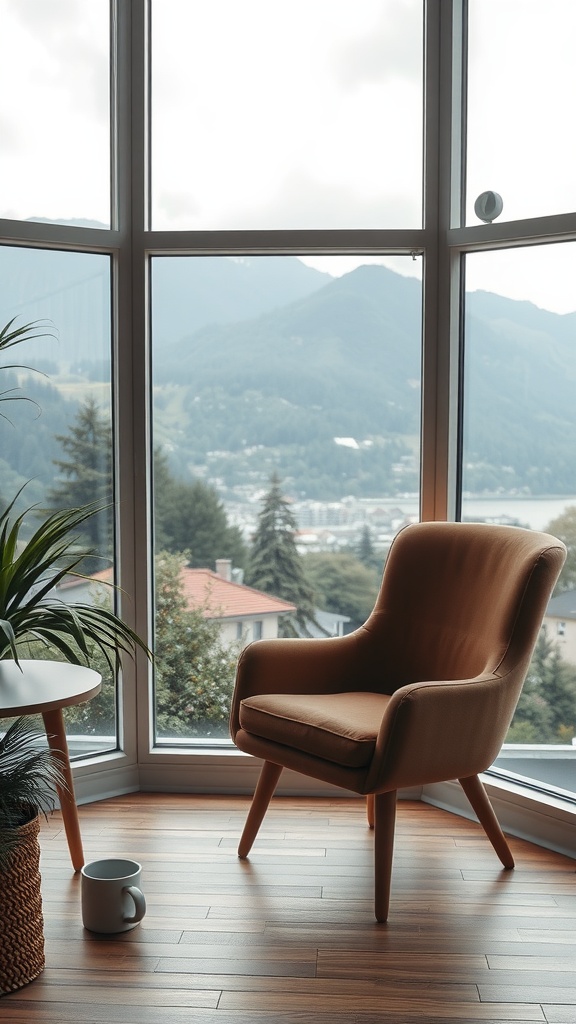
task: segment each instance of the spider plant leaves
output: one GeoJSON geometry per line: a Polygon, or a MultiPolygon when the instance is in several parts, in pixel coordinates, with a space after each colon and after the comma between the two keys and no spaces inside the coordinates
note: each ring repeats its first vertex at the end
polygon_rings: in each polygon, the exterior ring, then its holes
{"type": "MultiPolygon", "coordinates": [[[[41,320],[36,320],[18,327],[13,326],[18,318],[14,317],[0,329],[0,355],[4,354],[8,349],[25,341],[46,337],[55,337],[54,332],[50,329],[47,321],[41,320]]],[[[5,403],[19,401],[29,402],[33,405],[38,406],[36,402],[21,393],[19,387],[12,387],[0,392],[0,403],[5,403]]],[[[15,363],[11,364],[4,364],[0,369],[5,370],[25,370],[30,372],[45,374],[25,364],[15,363]]],[[[0,417],[8,421],[8,417],[0,410],[0,417]]]]}
{"type": "Polygon", "coordinates": [[[35,725],[31,719],[20,717],[13,722],[4,735],[0,737],[0,872],[8,866],[11,852],[18,845],[19,839],[18,829],[24,817],[41,813],[46,816],[54,806],[53,794],[55,787],[65,792],[67,788],[58,753],[46,746],[46,737],[35,725]]]}
{"type": "MultiPolygon", "coordinates": [[[[36,505],[18,513],[16,509],[22,488],[0,514],[0,659],[12,658],[18,664],[19,647],[36,643],[57,651],[73,664],[89,664],[95,648],[103,654],[110,668],[118,668],[121,653],[134,654],[138,646],[151,658],[151,653],[138,635],[111,610],[99,604],[68,604],[57,597],[57,586],[70,576],[87,579],[78,569],[84,558],[91,553],[80,548],[81,527],[89,518],[110,506],[99,502],[48,513],[33,530],[27,540],[22,539],[28,532],[28,520],[40,512],[36,505]]],[[[48,321],[38,320],[17,327],[17,318],[12,318],[0,331],[0,356],[24,341],[55,335],[48,321]]],[[[17,387],[0,393],[0,403],[25,399],[17,387]]],[[[0,369],[32,369],[21,364],[13,364],[0,369]]]]}
{"type": "Polygon", "coordinates": [[[79,529],[86,520],[109,506],[98,502],[76,508],[59,510],[49,514],[34,530],[25,544],[21,538],[25,521],[38,511],[34,505],[13,517],[14,507],[21,491],[0,515],[0,658],[13,658],[18,664],[18,645],[37,641],[46,646],[56,648],[70,663],[89,664],[92,644],[99,649],[112,669],[117,667],[121,653],[133,654],[138,645],[150,657],[150,652],[138,635],[111,610],[98,604],[79,603],[69,604],[55,596],[57,585],[68,577],[90,579],[78,571],[78,566],[89,552],[78,548],[79,529]]]}
{"type": "Polygon", "coordinates": [[[12,317],[0,330],[0,354],[4,352],[8,349],[27,340],[31,340],[47,336],[54,336],[54,331],[48,329],[48,321],[44,320],[35,320],[18,327],[13,327],[18,317],[12,317]]]}

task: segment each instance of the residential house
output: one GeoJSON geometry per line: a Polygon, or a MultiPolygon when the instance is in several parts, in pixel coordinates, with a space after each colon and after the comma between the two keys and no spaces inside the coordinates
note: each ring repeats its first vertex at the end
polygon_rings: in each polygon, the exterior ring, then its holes
{"type": "Polygon", "coordinates": [[[549,637],[558,642],[563,659],[576,665],[576,589],[571,589],[552,597],[548,605],[544,619],[544,623],[548,628],[549,637]]]}
{"type": "MultiPolygon", "coordinates": [[[[205,568],[182,567],[181,578],[183,590],[189,610],[201,608],[205,618],[219,623],[222,641],[230,644],[240,642],[242,647],[253,640],[278,637],[281,617],[294,612],[295,605],[233,580],[232,562],[227,559],[217,559],[215,571],[205,568]]],[[[58,595],[65,601],[93,601],[97,593],[104,594],[112,579],[112,569],[106,569],[87,579],[70,579],[58,588],[58,595]]],[[[346,619],[331,615],[331,619],[346,619]]],[[[333,625],[337,633],[339,627],[337,623],[333,625]]]]}
{"type": "Polygon", "coordinates": [[[202,608],[205,617],[219,623],[222,640],[226,643],[240,642],[244,646],[253,640],[278,637],[280,618],[297,610],[294,605],[233,580],[231,561],[219,558],[216,563],[216,570],[184,568],[181,575],[185,597],[189,608],[202,608]]]}

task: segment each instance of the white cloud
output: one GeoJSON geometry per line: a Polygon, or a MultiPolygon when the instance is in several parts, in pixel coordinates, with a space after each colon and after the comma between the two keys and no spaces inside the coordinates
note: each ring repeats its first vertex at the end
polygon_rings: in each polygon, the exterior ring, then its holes
{"type": "Polygon", "coordinates": [[[109,45],[108,4],[102,0],[80,4],[75,0],[0,0],[0,23],[2,27],[0,66],[0,96],[2,131],[0,168],[0,215],[25,218],[32,216],[67,219],[81,217],[109,221],[109,45]]]}
{"type": "MultiPolygon", "coordinates": [[[[365,0],[360,6],[337,0],[329,4],[298,0],[286,5],[249,0],[240,5],[229,0],[213,0],[187,32],[174,35],[173,27],[189,8],[182,0],[163,0],[154,7],[153,179],[163,194],[162,210],[154,203],[154,222],[157,227],[207,228],[238,227],[350,227],[357,212],[363,210],[361,226],[419,226],[421,221],[421,80],[380,78],[372,73],[347,79],[345,71],[348,49],[353,46],[356,62],[361,62],[363,49],[383,40],[382,0],[365,0]],[[197,219],[160,223],[167,193],[183,194],[186,189],[196,198],[197,219]]],[[[399,66],[397,43],[400,29],[395,15],[411,10],[410,40],[417,49],[421,44],[421,5],[413,0],[391,0],[387,47],[399,66]]]]}
{"type": "MultiPolygon", "coordinates": [[[[153,138],[154,226],[159,228],[340,227],[419,227],[421,184],[421,0],[195,0],[153,0],[153,138]]],[[[89,218],[107,223],[109,210],[108,50],[107,0],[0,0],[0,192],[1,214],[8,217],[89,218]]],[[[576,209],[576,137],[570,116],[576,81],[573,42],[576,37],[576,3],[570,0],[470,0],[471,74],[468,221],[477,224],[471,209],[477,194],[491,188],[505,200],[501,220],[576,209]]],[[[505,256],[487,253],[468,259],[476,285],[560,311],[574,310],[575,243],[532,250],[513,250],[505,256]]],[[[401,272],[420,274],[420,265],[400,258],[401,272]]]]}
{"type": "Polygon", "coordinates": [[[385,5],[379,5],[375,11],[373,24],[360,31],[354,31],[350,38],[340,43],[336,49],[337,67],[337,76],[345,86],[387,81],[397,79],[418,88],[421,84],[422,68],[422,48],[415,46],[422,20],[422,6],[420,0],[391,0],[385,5]]]}

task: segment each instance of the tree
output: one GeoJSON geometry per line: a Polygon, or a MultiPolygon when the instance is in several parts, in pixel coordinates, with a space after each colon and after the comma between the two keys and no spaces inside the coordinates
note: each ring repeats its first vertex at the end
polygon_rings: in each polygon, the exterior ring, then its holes
{"type": "Polygon", "coordinates": [[[306,574],[316,593],[318,606],[325,610],[349,616],[354,627],[362,624],[371,612],[379,590],[379,575],[374,569],[370,569],[352,554],[347,552],[333,553],[308,553],[304,559],[306,574]]]}
{"type": "Polygon", "coordinates": [[[297,549],[295,539],[297,527],[296,521],[287,501],[282,495],[279,478],[275,472],[271,477],[270,488],[264,498],[252,544],[246,580],[249,585],[296,605],[295,615],[285,617],[281,623],[281,636],[305,635],[309,633],[307,622],[315,622],[315,606],[313,590],[306,576],[303,560],[297,549]]]}
{"type": "Polygon", "coordinates": [[[368,568],[377,570],[378,574],[381,575],[384,561],[384,554],[376,551],[373,543],[371,531],[368,525],[365,524],[362,529],[356,552],[358,560],[368,568]]]}
{"type": "Polygon", "coordinates": [[[202,608],[188,609],[184,595],[181,573],[189,558],[189,552],[176,553],[160,552],[155,559],[156,584],[155,659],[156,720],[158,734],[163,737],[179,736],[192,737],[227,736],[230,705],[234,682],[236,661],[239,651],[237,645],[226,646],[221,642],[218,623],[205,618],[202,608]]]}
{"type": "MultiPolygon", "coordinates": [[[[112,451],[112,432],[110,420],[102,413],[94,398],[88,398],[78,410],[75,423],[70,427],[68,434],[55,436],[68,458],[53,460],[60,472],[61,480],[48,491],[47,499],[50,506],[55,509],[80,507],[95,502],[111,504],[113,496],[112,451]]],[[[98,513],[86,522],[83,528],[82,543],[99,557],[86,562],[85,569],[90,572],[102,567],[102,558],[111,559],[113,554],[113,538],[114,518],[111,506],[98,513]]]]}
{"type": "MultiPolygon", "coordinates": [[[[173,553],[163,551],[155,557],[155,606],[154,667],[157,733],[161,738],[180,737],[227,737],[230,708],[239,645],[226,646],[221,642],[219,624],[204,617],[204,608],[187,608],[181,573],[189,558],[189,552],[173,553]]],[[[115,684],[104,660],[95,651],[90,664],[103,675],[103,687],[99,695],[87,703],[66,710],[67,725],[85,734],[115,734],[115,684]]],[[[110,605],[111,595],[100,588],[94,590],[93,603],[110,605]]]]}
{"type": "Polygon", "coordinates": [[[563,743],[576,734],[576,668],[562,659],[559,645],[549,638],[546,627],[542,627],[532,660],[507,739],[511,743],[563,743]]]}
{"type": "Polygon", "coordinates": [[[576,588],[576,506],[568,506],[563,513],[548,524],[545,530],[563,541],[567,548],[568,553],[566,561],[555,589],[556,594],[576,588]]]}
{"type": "Polygon", "coordinates": [[[190,551],[190,566],[214,568],[216,558],[230,558],[236,567],[243,567],[246,560],[246,548],[239,528],[229,525],[225,511],[214,488],[199,480],[188,482],[175,479],[170,472],[166,458],[162,453],[156,451],[154,469],[156,551],[163,549],[170,552],[190,551]]]}
{"type": "Polygon", "coordinates": [[[365,565],[371,565],[374,557],[374,550],[370,528],[365,524],[362,528],[358,545],[357,553],[360,561],[365,565]]]}

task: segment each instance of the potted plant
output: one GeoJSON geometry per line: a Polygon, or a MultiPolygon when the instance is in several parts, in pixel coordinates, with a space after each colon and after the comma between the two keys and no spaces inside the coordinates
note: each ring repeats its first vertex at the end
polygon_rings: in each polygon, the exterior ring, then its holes
{"type": "MultiPolygon", "coordinates": [[[[39,514],[37,506],[30,506],[20,513],[15,511],[24,487],[17,494],[0,513],[0,659],[10,658],[18,663],[18,648],[24,644],[51,648],[73,664],[88,664],[95,648],[102,653],[111,668],[117,667],[121,652],[132,653],[138,645],[149,655],[147,647],[127,624],[111,610],[101,605],[83,603],[65,604],[54,596],[54,588],[68,576],[83,577],[78,567],[91,552],[77,549],[77,532],[86,521],[109,506],[96,502],[80,507],[60,510],[48,514],[33,531],[26,543],[22,538],[22,529],[26,520],[39,514]]],[[[23,342],[49,334],[39,320],[17,327],[13,318],[0,331],[0,354],[23,342]]],[[[28,400],[16,387],[0,392],[0,403],[28,400]]],[[[20,364],[11,364],[0,369],[31,369],[20,364]]]]}
{"type": "MultiPolygon", "coordinates": [[[[11,659],[18,665],[23,650],[27,657],[54,657],[76,664],[89,665],[97,654],[103,655],[111,669],[117,668],[123,653],[133,654],[137,646],[151,656],[143,640],[110,608],[102,604],[65,603],[55,596],[55,587],[68,576],[83,576],[78,567],[90,552],[78,549],[78,532],[84,522],[104,507],[99,503],[49,513],[43,517],[25,541],[22,536],[24,521],[39,513],[35,505],[17,513],[16,508],[22,488],[0,513],[0,659],[11,659]]],[[[39,814],[50,809],[52,788],[63,783],[57,758],[45,745],[38,747],[40,734],[26,719],[17,719],[0,738],[0,992],[10,991],[34,979],[44,967],[44,949],[39,870],[39,814]]],[[[15,329],[13,320],[0,331],[0,353],[26,339],[40,336],[36,323],[15,329]]],[[[0,392],[0,403],[25,399],[16,388],[0,392]]]]}
{"type": "Polygon", "coordinates": [[[46,815],[53,805],[54,786],[64,784],[58,759],[45,743],[45,739],[29,719],[17,718],[0,739],[0,994],[16,990],[36,978],[44,968],[44,940],[40,875],[39,868],[40,849],[38,839],[40,813],[46,815]]]}

